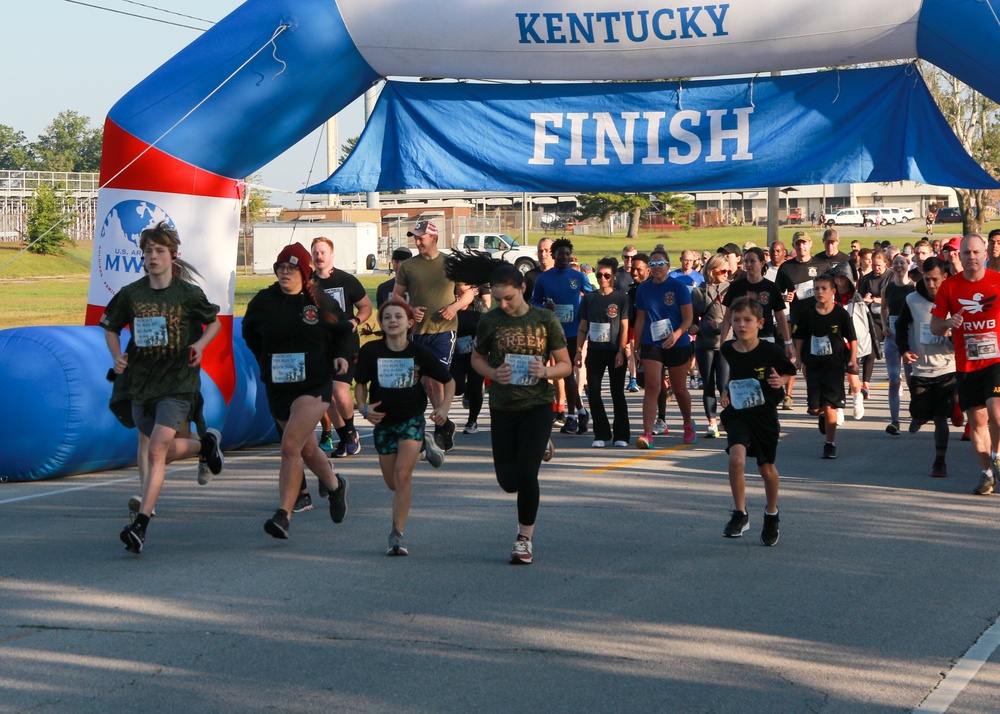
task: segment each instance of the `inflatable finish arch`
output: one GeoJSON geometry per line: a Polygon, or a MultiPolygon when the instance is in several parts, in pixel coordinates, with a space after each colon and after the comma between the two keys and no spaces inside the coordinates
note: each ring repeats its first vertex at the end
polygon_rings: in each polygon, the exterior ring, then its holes
{"type": "MultiPolygon", "coordinates": [[[[138,85],[110,110],[105,129],[97,226],[87,317],[94,326],[112,294],[142,274],[136,238],[143,227],[161,219],[171,219],[183,238],[182,255],[205,276],[209,298],[221,305],[225,331],[206,358],[205,381],[210,421],[222,427],[226,448],[270,438],[269,419],[256,386],[255,366],[233,334],[233,287],[242,177],[251,174],[335,114],[384,75],[523,80],[596,80],[715,76],[922,57],[1000,102],[1000,76],[988,61],[1000,31],[994,4],[983,0],[844,0],[825,8],[795,0],[732,0],[694,5],[681,0],[592,0],[429,3],[399,0],[249,0],[138,85]]],[[[129,462],[134,452],[134,436],[105,416],[109,386],[102,378],[109,364],[99,327],[29,328],[0,332],[0,392],[9,395],[0,417],[4,443],[0,460],[0,479],[19,480],[46,478],[129,462]]]]}

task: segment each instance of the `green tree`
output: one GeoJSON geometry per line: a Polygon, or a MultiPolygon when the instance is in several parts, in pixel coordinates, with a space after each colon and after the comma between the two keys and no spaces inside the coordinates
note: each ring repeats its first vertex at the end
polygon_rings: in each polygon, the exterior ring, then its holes
{"type": "Polygon", "coordinates": [[[35,168],[36,162],[32,149],[23,132],[15,131],[12,127],[0,124],[0,170],[30,170],[35,168]]]}
{"type": "Polygon", "coordinates": [[[597,217],[603,222],[615,214],[627,214],[628,218],[627,238],[634,239],[638,237],[638,231],[642,212],[647,209],[654,208],[668,218],[675,219],[685,218],[693,211],[694,203],[686,195],[667,192],[653,193],[602,193],[584,194],[579,197],[578,217],[582,219],[597,217]]]}
{"type": "Polygon", "coordinates": [[[348,157],[353,151],[356,146],[360,136],[347,138],[340,148],[341,152],[340,161],[341,165],[346,161],[348,157]]]}
{"type": "Polygon", "coordinates": [[[38,254],[62,255],[73,242],[65,228],[73,216],[68,207],[68,200],[62,192],[62,186],[41,183],[33,196],[27,219],[28,251],[38,254]]]}
{"type": "Polygon", "coordinates": [[[59,113],[34,145],[34,150],[39,159],[38,168],[45,171],[98,172],[100,167],[101,146],[103,138],[102,130],[90,126],[90,119],[72,110],[66,110],[59,113]]]}
{"type": "Polygon", "coordinates": [[[263,180],[262,175],[258,173],[246,178],[245,183],[244,206],[244,214],[245,220],[248,216],[250,223],[262,222],[265,219],[270,197],[270,192],[260,187],[263,180]]]}

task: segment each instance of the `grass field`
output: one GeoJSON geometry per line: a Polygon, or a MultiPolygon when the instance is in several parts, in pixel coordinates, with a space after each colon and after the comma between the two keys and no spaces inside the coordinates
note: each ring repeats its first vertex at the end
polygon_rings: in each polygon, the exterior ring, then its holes
{"type": "MultiPolygon", "coordinates": [[[[0,329],[34,325],[79,325],[84,321],[93,242],[79,242],[66,256],[58,257],[21,253],[18,245],[0,244],[0,329]]],[[[685,249],[713,251],[729,241],[741,246],[748,240],[760,245],[766,242],[766,229],[761,227],[733,227],[698,229],[668,233],[643,231],[634,243],[640,251],[646,252],[659,243],[664,243],[676,265],[678,251],[685,249]]],[[[622,233],[618,235],[586,235],[572,236],[575,254],[581,261],[593,264],[603,256],[620,257],[621,248],[628,242],[622,233]]],[[[242,316],[249,301],[259,290],[273,282],[273,276],[241,276],[237,276],[234,315],[242,316]]],[[[360,280],[373,299],[376,286],[387,278],[386,272],[370,276],[360,276],[360,280]]],[[[787,240],[800,226],[780,228],[780,236],[787,240]]],[[[913,242],[923,236],[923,227],[915,224],[913,242]]],[[[534,244],[543,234],[529,233],[529,243],[534,244]]],[[[817,239],[820,231],[813,230],[817,239]]]]}

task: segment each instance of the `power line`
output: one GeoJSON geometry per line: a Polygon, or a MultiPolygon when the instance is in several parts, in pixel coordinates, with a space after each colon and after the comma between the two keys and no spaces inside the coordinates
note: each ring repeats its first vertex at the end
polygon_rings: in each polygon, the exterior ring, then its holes
{"type": "Polygon", "coordinates": [[[169,25],[196,30],[200,32],[204,32],[206,28],[197,27],[169,21],[143,15],[113,9],[76,0],[63,0],[66,2],[96,9],[107,11],[113,13],[129,16],[169,25]]]}
{"type": "Polygon", "coordinates": [[[167,14],[173,15],[203,22],[214,25],[214,21],[168,10],[139,2],[135,0],[120,0],[123,2],[143,7],[167,14]]]}

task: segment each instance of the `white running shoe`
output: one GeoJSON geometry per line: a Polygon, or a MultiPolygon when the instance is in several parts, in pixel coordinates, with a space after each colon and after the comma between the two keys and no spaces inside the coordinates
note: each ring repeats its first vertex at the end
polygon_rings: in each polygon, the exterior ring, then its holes
{"type": "Polygon", "coordinates": [[[863,393],[859,392],[853,395],[853,416],[855,420],[860,420],[865,416],[864,400],[863,393]]]}

